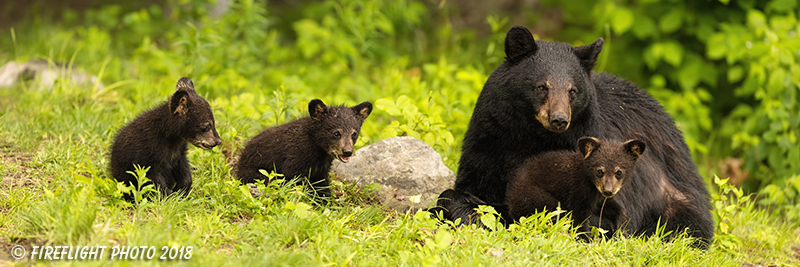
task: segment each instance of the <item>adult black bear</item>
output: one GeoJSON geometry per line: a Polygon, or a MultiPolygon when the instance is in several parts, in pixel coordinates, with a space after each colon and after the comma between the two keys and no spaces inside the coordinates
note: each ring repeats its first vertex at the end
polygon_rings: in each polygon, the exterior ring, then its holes
{"type": "Polygon", "coordinates": [[[372,104],[367,101],[353,107],[336,106],[328,107],[319,99],[314,99],[309,104],[309,117],[304,117],[288,123],[266,129],[248,142],[242,152],[234,173],[244,183],[250,183],[268,178],[259,172],[260,169],[280,173],[289,179],[299,176],[306,177],[316,190],[323,196],[327,195],[328,176],[332,161],[336,159],[346,163],[354,152],[354,144],[357,139],[361,126],[372,110],[372,104]]]}
{"type": "MultiPolygon", "coordinates": [[[[222,142],[215,128],[215,122],[212,111],[208,102],[196,93],[192,82],[189,78],[183,77],[176,83],[177,90],[168,101],[142,114],[120,130],[111,148],[111,159],[110,163],[113,177],[118,181],[123,182],[136,186],[137,182],[134,176],[126,172],[134,170],[134,164],[150,168],[147,175],[165,197],[175,191],[181,191],[185,195],[190,190],[192,183],[191,170],[186,156],[187,142],[204,149],[210,149],[222,142]]],[[[126,200],[132,201],[131,195],[125,195],[126,200]]]]}
{"type": "Polygon", "coordinates": [[[700,238],[698,245],[703,246],[714,236],[708,191],[692,160],[687,146],[673,120],[649,94],[621,78],[608,74],[591,72],[603,44],[602,38],[589,45],[574,47],[567,44],[536,41],[525,27],[515,26],[508,33],[505,40],[506,60],[492,73],[479,96],[464,140],[455,187],[442,193],[438,203],[447,219],[461,218],[466,224],[473,221],[474,208],[479,204],[493,205],[502,213],[506,213],[504,206],[506,185],[512,174],[528,157],[555,150],[573,149],[577,139],[585,135],[614,140],[638,139],[650,144],[650,152],[641,158],[633,175],[628,189],[620,193],[615,199],[630,219],[625,229],[627,233],[651,235],[656,231],[658,222],[666,223],[666,229],[681,231],[687,227],[691,236],[700,238]]]}
{"type": "MultiPolygon", "coordinates": [[[[579,226],[579,232],[588,233],[589,227],[587,219],[599,209],[604,199],[609,200],[622,188],[635,168],[636,162],[645,150],[647,144],[635,139],[624,142],[601,141],[593,137],[584,137],[578,140],[578,151],[566,150],[551,151],[532,157],[526,161],[508,183],[506,201],[509,217],[515,220],[545,209],[552,211],[559,207],[572,212],[573,226],[579,226]]],[[[622,224],[627,218],[623,213],[604,214],[613,228],[622,224]]],[[[605,207],[613,211],[620,211],[615,201],[608,201],[605,207]]]]}

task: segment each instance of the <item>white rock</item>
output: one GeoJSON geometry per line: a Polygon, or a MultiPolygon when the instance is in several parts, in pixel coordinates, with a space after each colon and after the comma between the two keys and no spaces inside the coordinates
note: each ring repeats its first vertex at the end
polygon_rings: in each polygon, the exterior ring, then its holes
{"type": "Polygon", "coordinates": [[[439,154],[425,142],[411,137],[392,137],[380,141],[357,150],[348,163],[333,162],[332,170],[341,181],[350,182],[356,181],[358,186],[364,186],[373,183],[377,183],[381,185],[380,199],[381,203],[393,209],[404,212],[410,209],[414,211],[420,208],[428,208],[438,195],[440,193],[453,185],[455,178],[455,173],[445,166],[439,154]]]}

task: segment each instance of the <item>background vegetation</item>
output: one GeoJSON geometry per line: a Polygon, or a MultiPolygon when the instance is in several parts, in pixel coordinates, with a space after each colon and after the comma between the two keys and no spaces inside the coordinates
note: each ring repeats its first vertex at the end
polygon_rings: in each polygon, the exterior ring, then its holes
{"type": "Polygon", "coordinates": [[[195,246],[194,258],[183,263],[299,265],[485,265],[492,264],[515,265],[675,265],[798,264],[800,225],[800,54],[800,26],[797,1],[679,1],[663,0],[498,1],[493,5],[475,1],[352,0],[293,2],[232,1],[226,12],[216,13],[213,1],[176,0],[129,3],[88,2],[76,7],[67,2],[4,3],[1,22],[0,63],[38,59],[61,62],[98,76],[106,86],[80,84],[64,79],[45,89],[30,80],[0,91],[0,262],[13,244],[195,246]],[[424,140],[440,153],[449,168],[456,171],[461,142],[477,97],[488,75],[503,59],[502,39],[512,24],[527,25],[539,39],[582,45],[602,36],[607,41],[596,71],[607,71],[632,80],[653,94],[677,121],[712,192],[718,233],[708,253],[685,248],[686,239],[663,245],[659,239],[617,238],[611,242],[582,243],[573,241],[575,234],[563,223],[550,224],[543,213],[512,227],[491,231],[438,224],[423,214],[393,214],[373,204],[370,191],[335,182],[341,196],[328,206],[314,209],[301,189],[261,185],[265,195],[254,197],[230,175],[229,158],[260,130],[307,114],[305,107],[311,98],[350,105],[372,100],[376,108],[362,129],[357,147],[391,136],[410,135],[424,140]],[[223,145],[210,151],[191,148],[188,156],[194,167],[195,187],[189,198],[146,201],[132,208],[118,198],[125,188],[108,180],[108,149],[117,130],[141,112],[167,99],[181,76],[192,77],[199,92],[212,104],[223,145]]]}

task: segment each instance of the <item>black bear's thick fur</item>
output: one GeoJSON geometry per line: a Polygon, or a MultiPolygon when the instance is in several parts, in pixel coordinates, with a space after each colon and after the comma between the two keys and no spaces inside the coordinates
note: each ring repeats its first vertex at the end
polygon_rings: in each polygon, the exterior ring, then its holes
{"type": "MultiPolygon", "coordinates": [[[[119,131],[111,148],[111,167],[112,175],[117,181],[124,182],[136,186],[137,182],[134,176],[126,172],[134,170],[134,164],[150,168],[146,175],[165,196],[178,191],[185,195],[190,190],[192,183],[190,166],[186,157],[187,142],[204,149],[211,149],[222,142],[215,128],[215,122],[212,111],[208,102],[196,93],[193,83],[189,78],[183,77],[176,83],[177,90],[168,101],[148,111],[143,113],[119,131]]],[[[132,201],[132,196],[125,195],[126,200],[132,201]]]]}
{"type": "Polygon", "coordinates": [[[243,150],[233,173],[244,183],[250,183],[268,178],[258,170],[272,171],[283,174],[285,178],[290,179],[300,176],[305,177],[322,196],[327,195],[328,175],[333,160],[337,159],[346,163],[354,153],[354,145],[357,139],[361,126],[372,110],[372,104],[368,101],[352,107],[337,106],[327,107],[320,99],[314,99],[309,104],[309,117],[304,117],[285,124],[268,128],[249,141],[243,150]]]}
{"type": "MultiPolygon", "coordinates": [[[[517,220],[543,210],[553,211],[558,207],[572,212],[573,225],[579,227],[579,231],[585,233],[589,230],[587,219],[601,208],[604,199],[610,200],[624,185],[635,168],[636,162],[645,150],[646,146],[643,142],[633,139],[624,143],[605,140],[601,141],[593,137],[584,137],[578,140],[579,151],[565,150],[552,151],[531,157],[518,170],[508,183],[506,201],[510,218],[517,220]]],[[[606,207],[614,213],[602,214],[613,228],[622,225],[627,218],[614,201],[607,201],[606,207]]]]}
{"type": "MultiPolygon", "coordinates": [[[[479,96],[464,140],[455,187],[442,193],[438,205],[433,211],[442,210],[447,219],[461,218],[463,223],[475,222],[472,215],[477,204],[488,203],[503,213],[507,183],[515,170],[529,157],[555,150],[574,149],[579,137],[590,136],[613,140],[639,139],[650,145],[648,153],[641,158],[627,188],[614,199],[630,218],[625,229],[627,233],[650,235],[656,231],[658,222],[666,223],[666,229],[681,231],[688,227],[691,236],[700,238],[699,246],[706,244],[713,236],[713,223],[710,212],[709,194],[679,130],[672,119],[650,95],[633,84],[611,74],[590,72],[604,44],[602,38],[589,45],[574,47],[567,44],[535,41],[528,29],[516,25],[508,32],[505,42],[506,60],[491,74],[479,96]]],[[[593,219],[590,223],[596,225],[597,221],[593,219]]]]}

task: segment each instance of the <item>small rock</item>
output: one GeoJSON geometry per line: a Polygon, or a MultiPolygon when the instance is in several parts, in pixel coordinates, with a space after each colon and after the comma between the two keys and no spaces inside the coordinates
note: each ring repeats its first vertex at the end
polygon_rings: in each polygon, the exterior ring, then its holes
{"type": "Polygon", "coordinates": [[[377,183],[382,186],[379,199],[387,207],[403,212],[430,207],[439,193],[453,186],[455,178],[455,173],[445,166],[439,154],[425,142],[411,137],[391,137],[361,148],[357,151],[348,163],[333,162],[332,170],[340,180],[350,183],[356,181],[357,185],[362,186],[377,183]]]}
{"type": "Polygon", "coordinates": [[[247,184],[246,184],[249,190],[251,195],[255,198],[259,198],[263,196],[263,192],[260,191],[255,184],[249,183],[247,184]]]}
{"type": "Polygon", "coordinates": [[[97,82],[97,90],[104,89],[104,84],[98,81],[98,77],[69,67],[65,64],[56,62],[51,64],[47,61],[40,59],[35,59],[27,62],[21,62],[12,61],[0,67],[0,86],[7,87],[19,82],[21,80],[31,79],[36,80],[41,89],[51,89],[57,79],[67,79],[67,81],[86,86],[93,86],[97,82]]]}

